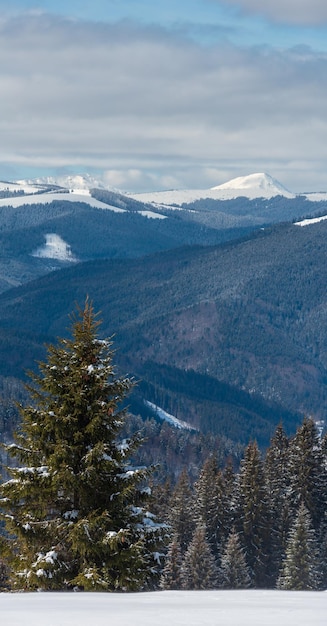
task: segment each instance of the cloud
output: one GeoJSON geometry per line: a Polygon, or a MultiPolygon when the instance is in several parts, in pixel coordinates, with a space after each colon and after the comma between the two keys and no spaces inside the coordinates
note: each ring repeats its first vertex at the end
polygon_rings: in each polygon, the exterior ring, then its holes
{"type": "Polygon", "coordinates": [[[325,0],[232,0],[223,0],[222,4],[230,5],[251,14],[256,14],[272,20],[278,23],[284,23],[307,26],[327,24],[327,5],[325,0]]]}
{"type": "Polygon", "coordinates": [[[292,189],[302,184],[307,169],[306,188],[310,186],[310,171],[325,163],[327,84],[327,58],[304,47],[283,52],[264,47],[243,49],[225,43],[206,47],[156,27],[141,27],[129,22],[114,24],[98,24],[55,18],[44,14],[0,21],[0,54],[2,61],[0,71],[0,162],[18,170],[20,178],[24,168],[81,169],[104,170],[114,186],[131,190],[161,187],[196,187],[218,184],[229,177],[264,170],[277,177],[282,172],[281,182],[292,189]],[[214,178],[216,172],[221,174],[220,181],[214,178]]]}

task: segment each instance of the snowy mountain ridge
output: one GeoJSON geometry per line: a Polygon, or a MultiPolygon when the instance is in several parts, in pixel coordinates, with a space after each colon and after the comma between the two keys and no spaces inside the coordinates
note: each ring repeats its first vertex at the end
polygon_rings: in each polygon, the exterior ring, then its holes
{"type": "Polygon", "coordinates": [[[296,194],[289,192],[283,185],[266,173],[257,173],[246,176],[238,177],[233,179],[223,184],[208,189],[176,190],[138,194],[131,194],[134,198],[144,202],[167,206],[172,205],[180,206],[184,204],[188,204],[200,199],[228,200],[240,197],[245,197],[249,199],[263,198],[268,199],[278,196],[283,196],[287,198],[295,198],[296,194]]]}
{"type": "Polygon", "coordinates": [[[105,189],[109,189],[109,188],[101,177],[96,178],[88,174],[81,175],[77,174],[75,175],[53,176],[39,177],[35,179],[17,180],[17,184],[24,186],[31,186],[36,185],[40,188],[44,187],[45,188],[54,186],[72,190],[74,189],[83,190],[88,190],[94,188],[105,189]]]}
{"type": "MultiPolygon", "coordinates": [[[[225,200],[243,197],[251,199],[258,198],[272,198],[280,195],[289,198],[295,198],[297,194],[292,193],[278,181],[266,173],[256,173],[235,178],[217,186],[206,189],[193,189],[158,191],[139,193],[129,192],[125,194],[147,204],[180,205],[200,199],[210,198],[220,200],[225,200]]],[[[0,191],[21,192],[27,195],[48,193],[54,189],[73,193],[87,193],[92,189],[101,189],[118,193],[123,193],[107,185],[104,177],[94,177],[88,174],[80,175],[38,177],[34,179],[24,179],[14,182],[0,181],[0,191]]],[[[325,199],[325,194],[321,193],[315,199],[325,199]]],[[[317,194],[303,194],[315,196],[317,194]]]]}

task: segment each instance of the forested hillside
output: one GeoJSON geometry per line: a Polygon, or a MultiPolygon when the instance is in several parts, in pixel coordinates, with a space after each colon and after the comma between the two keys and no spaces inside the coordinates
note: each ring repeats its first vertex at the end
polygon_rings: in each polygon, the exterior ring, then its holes
{"type": "MultiPolygon", "coordinates": [[[[66,266],[67,259],[54,258],[51,254],[42,258],[35,256],[35,252],[43,246],[49,233],[59,236],[70,248],[73,258],[78,262],[95,259],[112,258],[132,258],[185,245],[203,244],[210,245],[234,239],[249,232],[253,227],[228,228],[221,230],[206,224],[200,225],[187,219],[182,219],[179,213],[173,212],[165,219],[147,217],[129,206],[121,214],[107,208],[99,209],[82,202],[54,201],[47,204],[38,203],[36,194],[34,204],[15,207],[0,206],[0,291],[25,283],[35,278],[66,266]]],[[[151,207],[139,204],[131,199],[129,204],[141,207],[147,213],[151,207]]],[[[111,194],[117,199],[113,200],[119,209],[122,202],[117,194],[111,194]]]]}
{"type": "Polygon", "coordinates": [[[114,334],[119,366],[144,382],[153,401],[159,403],[163,400],[167,411],[204,428],[242,442],[256,436],[264,446],[280,418],[294,430],[304,414],[323,419],[326,407],[326,332],[326,221],[306,227],[283,225],[262,230],[246,239],[214,247],[185,247],[134,260],[102,260],[77,265],[55,272],[0,296],[0,326],[2,353],[0,371],[2,376],[24,377],[24,369],[34,367],[34,360],[44,354],[42,344],[65,332],[68,312],[88,294],[101,311],[106,335],[114,334]],[[232,402],[225,402],[223,392],[217,402],[218,388],[222,382],[236,389],[232,402]],[[201,382],[208,376],[218,385],[213,396],[207,395],[209,386],[201,382]],[[256,405],[257,394],[270,404],[270,408],[256,405]],[[239,391],[249,393],[254,400],[252,407],[239,391]],[[173,377],[167,374],[167,366],[175,368],[173,377]]]}

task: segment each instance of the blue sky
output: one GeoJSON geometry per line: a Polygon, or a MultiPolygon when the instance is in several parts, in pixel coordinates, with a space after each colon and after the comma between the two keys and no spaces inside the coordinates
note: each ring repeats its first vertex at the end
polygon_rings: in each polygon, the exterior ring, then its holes
{"type": "Polygon", "coordinates": [[[293,191],[327,190],[327,3],[320,0],[201,0],[91,0],[45,0],[41,2],[26,0],[2,0],[0,23],[0,179],[13,179],[63,173],[103,173],[109,185],[132,191],[154,189],[215,186],[235,176],[261,171],[269,173],[293,191]]]}

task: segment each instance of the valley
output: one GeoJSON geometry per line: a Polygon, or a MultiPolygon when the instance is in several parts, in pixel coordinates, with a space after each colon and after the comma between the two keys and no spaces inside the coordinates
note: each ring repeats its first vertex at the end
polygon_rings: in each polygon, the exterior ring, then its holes
{"type": "Polygon", "coordinates": [[[77,181],[87,187],[79,191],[61,187],[61,200],[52,198],[54,181],[37,182],[37,194],[25,190],[17,196],[17,191],[2,190],[16,195],[2,199],[0,207],[1,282],[0,305],[0,374],[3,379],[24,380],[26,370],[33,369],[37,360],[44,358],[44,345],[65,334],[69,313],[89,295],[101,315],[105,336],[114,336],[118,367],[132,375],[139,381],[131,401],[134,412],[149,418],[149,402],[182,421],[188,422],[201,433],[224,437],[238,446],[255,437],[264,448],[280,420],[289,433],[293,433],[305,414],[323,421],[327,405],[326,382],[327,353],[326,240],[327,222],[318,218],[327,214],[326,199],[317,201],[285,191],[264,175],[256,175],[254,188],[251,177],[242,182],[241,192],[248,195],[231,197],[241,191],[232,185],[212,190],[211,196],[227,192],[228,200],[209,197],[196,198],[189,193],[191,203],[176,205],[163,204],[163,198],[126,195],[103,188],[88,188],[92,181],[77,181]],[[310,220],[301,226],[296,223],[304,218],[310,220]]]}

